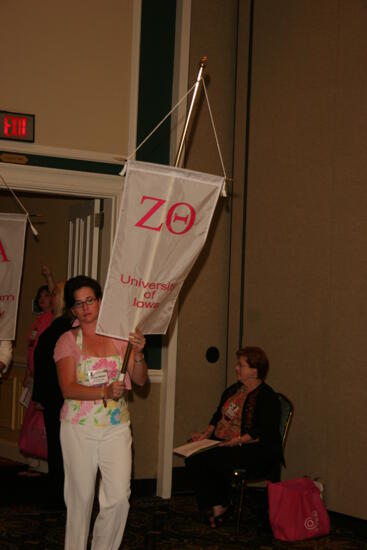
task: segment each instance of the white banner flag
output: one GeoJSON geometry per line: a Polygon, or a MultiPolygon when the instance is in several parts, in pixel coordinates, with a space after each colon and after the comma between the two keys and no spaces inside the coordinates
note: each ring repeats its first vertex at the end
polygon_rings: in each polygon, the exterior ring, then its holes
{"type": "Polygon", "coordinates": [[[0,339],[11,340],[15,339],[16,327],[16,323],[20,285],[23,264],[25,233],[27,216],[22,214],[0,213],[0,339]]]}
{"type": "Polygon", "coordinates": [[[216,204],[225,178],[177,168],[135,161],[128,161],[118,224],[97,326],[97,333],[127,340],[129,332],[138,327],[144,334],[164,334],[167,330],[177,297],[184,281],[205,242],[216,204]]]}

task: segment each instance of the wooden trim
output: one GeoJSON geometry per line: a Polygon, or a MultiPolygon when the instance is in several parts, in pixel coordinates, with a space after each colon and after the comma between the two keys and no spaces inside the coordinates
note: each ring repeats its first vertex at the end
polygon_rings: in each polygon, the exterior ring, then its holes
{"type": "Polygon", "coordinates": [[[68,159],[89,161],[96,162],[101,162],[114,164],[123,163],[125,159],[121,154],[93,152],[74,149],[68,149],[49,146],[45,146],[33,143],[22,143],[0,140],[0,150],[22,154],[37,155],[68,159]]]}
{"type": "MultiPolygon", "coordinates": [[[[179,300],[177,300],[167,336],[162,341],[162,367],[163,377],[161,391],[157,472],[157,496],[164,498],[170,498],[172,490],[172,455],[174,431],[177,357],[178,322],[178,306],[179,300]]],[[[188,84],[188,75],[190,40],[191,12],[191,0],[177,0],[176,13],[176,33],[173,92],[172,103],[174,104],[187,92],[188,84]]],[[[181,115],[186,112],[186,102],[183,102],[180,113],[181,122],[176,124],[176,132],[172,132],[171,145],[171,163],[176,155],[176,150],[184,127],[185,117],[181,115]]]]}
{"type": "Polygon", "coordinates": [[[141,22],[142,0],[134,0],[133,5],[133,18],[132,41],[130,87],[129,131],[128,150],[128,155],[132,154],[136,147],[137,133],[138,105],[139,85],[140,50],[141,36],[141,22]]]}

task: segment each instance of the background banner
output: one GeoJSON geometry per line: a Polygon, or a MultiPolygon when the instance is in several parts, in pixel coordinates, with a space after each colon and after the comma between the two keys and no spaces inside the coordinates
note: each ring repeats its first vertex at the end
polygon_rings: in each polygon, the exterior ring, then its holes
{"type": "Polygon", "coordinates": [[[167,330],[176,300],[183,283],[205,242],[216,204],[225,178],[177,168],[135,161],[128,161],[118,224],[97,326],[97,333],[127,339],[129,332],[138,327],[145,334],[164,334],[167,330]]]}
{"type": "Polygon", "coordinates": [[[26,224],[27,216],[23,214],[14,214],[0,213],[0,339],[11,340],[15,339],[19,294],[23,263],[26,224]]]}

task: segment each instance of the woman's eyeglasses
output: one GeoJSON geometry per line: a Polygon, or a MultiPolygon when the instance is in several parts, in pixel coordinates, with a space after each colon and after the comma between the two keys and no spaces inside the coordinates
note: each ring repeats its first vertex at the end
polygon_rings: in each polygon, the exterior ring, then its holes
{"type": "Polygon", "coordinates": [[[74,303],[73,308],[77,309],[81,309],[83,306],[84,305],[90,306],[90,305],[94,304],[97,299],[92,297],[88,297],[87,299],[83,301],[79,300],[74,303]]]}

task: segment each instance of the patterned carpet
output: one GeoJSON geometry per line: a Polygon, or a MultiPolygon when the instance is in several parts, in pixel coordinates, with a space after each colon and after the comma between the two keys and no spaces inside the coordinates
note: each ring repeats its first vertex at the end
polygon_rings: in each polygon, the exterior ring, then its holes
{"type": "MultiPolygon", "coordinates": [[[[203,524],[196,508],[192,494],[179,494],[168,500],[163,500],[157,497],[132,496],[131,508],[121,550],[136,549],[210,550],[277,549],[313,549],[348,550],[367,549],[367,522],[338,514],[330,514],[332,527],[332,531],[329,536],[307,542],[291,543],[284,543],[274,540],[266,518],[266,497],[262,490],[252,489],[249,494],[242,520],[240,534],[236,535],[233,519],[219,529],[213,530],[203,524]]],[[[47,476],[27,477],[18,474],[24,467],[0,460],[0,550],[57,550],[63,548],[65,512],[47,509],[44,502],[44,497],[47,486],[47,476]]]]}

